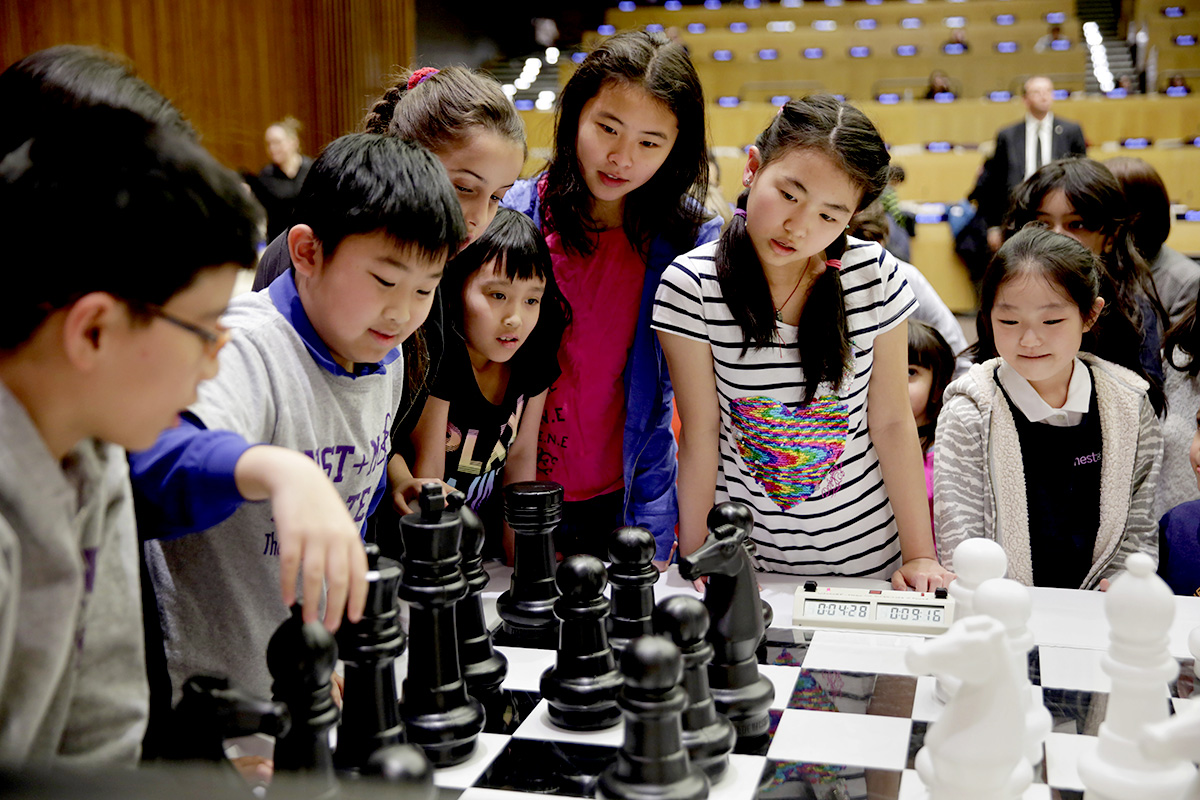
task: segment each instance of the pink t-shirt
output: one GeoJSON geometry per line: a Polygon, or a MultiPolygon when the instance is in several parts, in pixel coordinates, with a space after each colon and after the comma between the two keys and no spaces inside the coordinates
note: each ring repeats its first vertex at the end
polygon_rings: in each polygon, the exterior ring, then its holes
{"type": "Polygon", "coordinates": [[[599,234],[596,250],[586,258],[565,253],[557,232],[547,236],[556,281],[572,308],[573,319],[564,334],[559,351],[560,377],[549,389],[539,436],[538,477],[563,484],[567,501],[584,500],[623,489],[622,448],[626,412],[623,373],[635,335],[646,267],[620,227],[599,234]]]}

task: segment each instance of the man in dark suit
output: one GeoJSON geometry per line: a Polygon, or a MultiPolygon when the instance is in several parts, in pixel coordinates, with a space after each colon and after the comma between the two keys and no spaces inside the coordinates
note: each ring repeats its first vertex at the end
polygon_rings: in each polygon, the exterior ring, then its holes
{"type": "Polygon", "coordinates": [[[1055,116],[1052,111],[1054,86],[1050,78],[1035,75],[1026,81],[1023,88],[1023,99],[1027,110],[1025,120],[998,131],[994,154],[985,162],[970,198],[975,202],[988,230],[987,238],[992,250],[998,249],[1002,238],[1000,228],[1013,190],[1042,165],[1064,157],[1086,155],[1086,144],[1081,127],[1076,123],[1055,116]]]}

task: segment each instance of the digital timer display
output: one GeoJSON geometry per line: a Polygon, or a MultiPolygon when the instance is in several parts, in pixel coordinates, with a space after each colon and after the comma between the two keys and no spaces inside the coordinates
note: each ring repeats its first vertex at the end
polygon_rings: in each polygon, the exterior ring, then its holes
{"type": "Polygon", "coordinates": [[[941,624],[944,620],[944,608],[937,606],[900,605],[884,604],[880,603],[877,607],[877,616],[884,619],[895,621],[918,623],[941,624]]]}
{"type": "Polygon", "coordinates": [[[850,619],[868,619],[871,604],[845,601],[821,600],[808,600],[805,604],[805,613],[820,617],[850,619]]]}

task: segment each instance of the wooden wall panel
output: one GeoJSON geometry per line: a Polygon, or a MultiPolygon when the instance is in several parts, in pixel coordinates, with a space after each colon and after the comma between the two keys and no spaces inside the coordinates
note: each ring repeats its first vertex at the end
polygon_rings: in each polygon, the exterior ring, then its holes
{"type": "Polygon", "coordinates": [[[415,52],[415,0],[0,0],[0,69],[34,51],[57,44],[72,43],[96,45],[130,57],[142,77],[175,102],[201,134],[205,145],[231,167],[258,170],[267,160],[262,134],[270,123],[290,113],[304,123],[303,151],[313,155],[332,138],[357,129],[366,106],[382,89],[385,76],[409,62],[415,52]]]}

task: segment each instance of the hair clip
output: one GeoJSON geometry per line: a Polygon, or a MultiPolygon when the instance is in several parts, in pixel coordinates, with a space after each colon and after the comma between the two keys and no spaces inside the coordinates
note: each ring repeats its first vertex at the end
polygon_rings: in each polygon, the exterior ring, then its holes
{"type": "Polygon", "coordinates": [[[408,79],[406,86],[407,90],[411,90],[433,75],[437,74],[440,71],[436,68],[430,67],[423,67],[413,72],[408,79]]]}
{"type": "Polygon", "coordinates": [[[733,212],[734,216],[740,217],[744,219],[746,218],[746,210],[742,208],[736,208],[733,212]]]}

